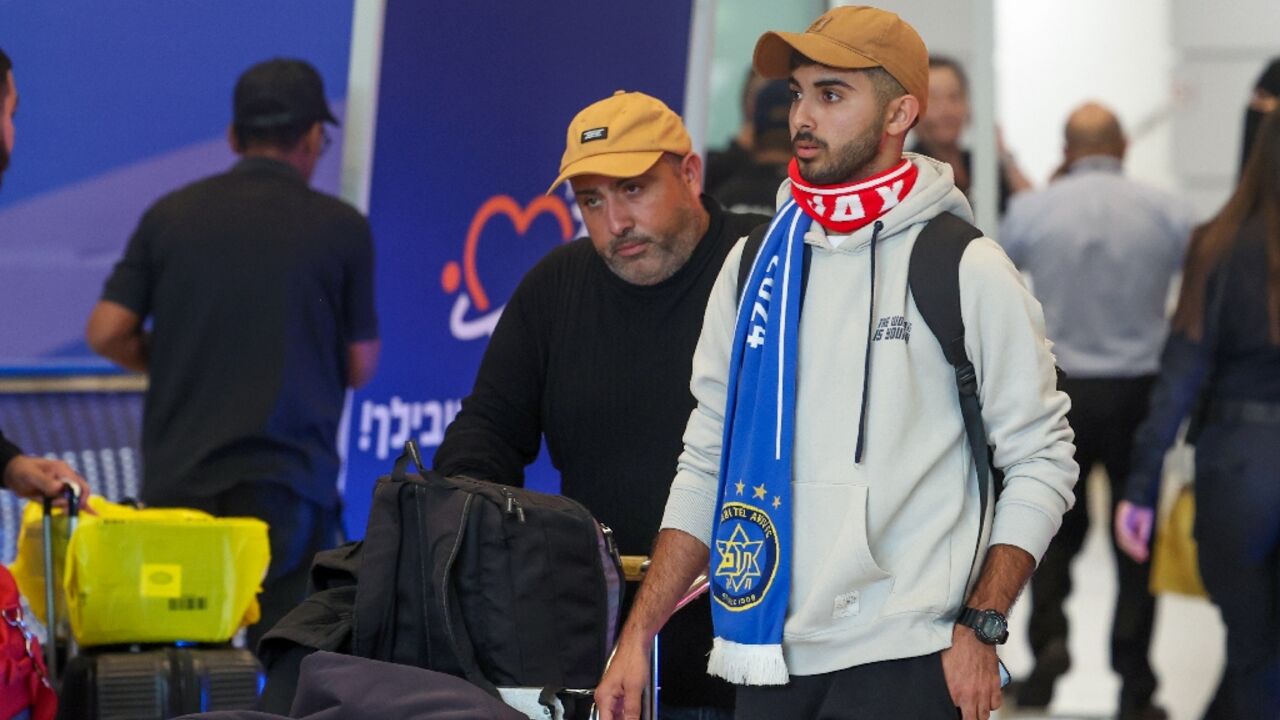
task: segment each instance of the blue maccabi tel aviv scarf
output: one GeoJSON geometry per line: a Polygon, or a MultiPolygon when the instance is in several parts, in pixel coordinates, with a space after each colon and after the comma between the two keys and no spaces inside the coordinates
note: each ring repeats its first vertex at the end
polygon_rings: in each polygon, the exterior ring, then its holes
{"type": "Polygon", "coordinates": [[[715,637],[707,671],[736,684],[759,685],[784,684],[790,680],[781,648],[791,582],[790,556],[792,525],[791,492],[796,377],[804,237],[813,220],[792,200],[778,211],[763,241],[741,294],[728,377],[717,515],[715,519],[710,567],[715,637]]]}

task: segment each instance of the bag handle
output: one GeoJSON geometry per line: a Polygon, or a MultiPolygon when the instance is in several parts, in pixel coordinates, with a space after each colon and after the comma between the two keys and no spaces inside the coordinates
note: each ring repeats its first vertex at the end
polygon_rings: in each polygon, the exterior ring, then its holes
{"type": "Polygon", "coordinates": [[[403,450],[394,463],[391,479],[396,482],[405,481],[407,466],[411,460],[414,464],[419,474],[425,477],[427,473],[419,448],[415,440],[409,439],[404,444],[403,450]]]}

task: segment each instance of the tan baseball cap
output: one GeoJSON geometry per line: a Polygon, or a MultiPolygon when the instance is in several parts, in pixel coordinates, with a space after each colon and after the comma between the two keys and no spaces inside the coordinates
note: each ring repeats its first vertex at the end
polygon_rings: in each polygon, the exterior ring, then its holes
{"type": "Polygon", "coordinates": [[[894,13],[868,6],[840,6],[822,15],[803,33],[771,31],[761,36],[756,45],[753,62],[755,68],[763,77],[783,79],[790,76],[792,52],[796,51],[825,66],[844,69],[858,69],[882,67],[919,101],[921,118],[925,115],[928,97],[928,51],[921,37],[913,27],[894,13]]]}
{"type": "Polygon", "coordinates": [[[621,178],[638,176],[649,170],[666,151],[682,156],[692,151],[691,139],[680,117],[661,101],[644,93],[619,90],[610,97],[592,104],[578,113],[569,126],[559,175],[547,190],[548,194],[569,178],[586,174],[595,174],[621,178]]]}

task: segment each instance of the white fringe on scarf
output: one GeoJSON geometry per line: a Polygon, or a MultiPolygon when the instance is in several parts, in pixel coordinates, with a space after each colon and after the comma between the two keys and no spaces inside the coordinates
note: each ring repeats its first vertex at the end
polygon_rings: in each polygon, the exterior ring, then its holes
{"type": "Polygon", "coordinates": [[[708,673],[722,678],[736,685],[783,685],[789,682],[789,675],[780,644],[769,645],[741,644],[715,636],[708,664],[708,673]]]}

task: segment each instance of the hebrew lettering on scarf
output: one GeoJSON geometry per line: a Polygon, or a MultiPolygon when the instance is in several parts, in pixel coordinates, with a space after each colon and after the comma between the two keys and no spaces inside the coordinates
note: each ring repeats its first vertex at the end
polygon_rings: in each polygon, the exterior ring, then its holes
{"type": "Polygon", "coordinates": [[[797,160],[793,158],[788,171],[791,182],[792,195],[801,209],[830,232],[843,235],[848,234],[875,221],[906,198],[914,186],[919,174],[918,168],[907,159],[890,169],[857,183],[830,185],[815,185],[807,182],[800,175],[797,160]]]}

